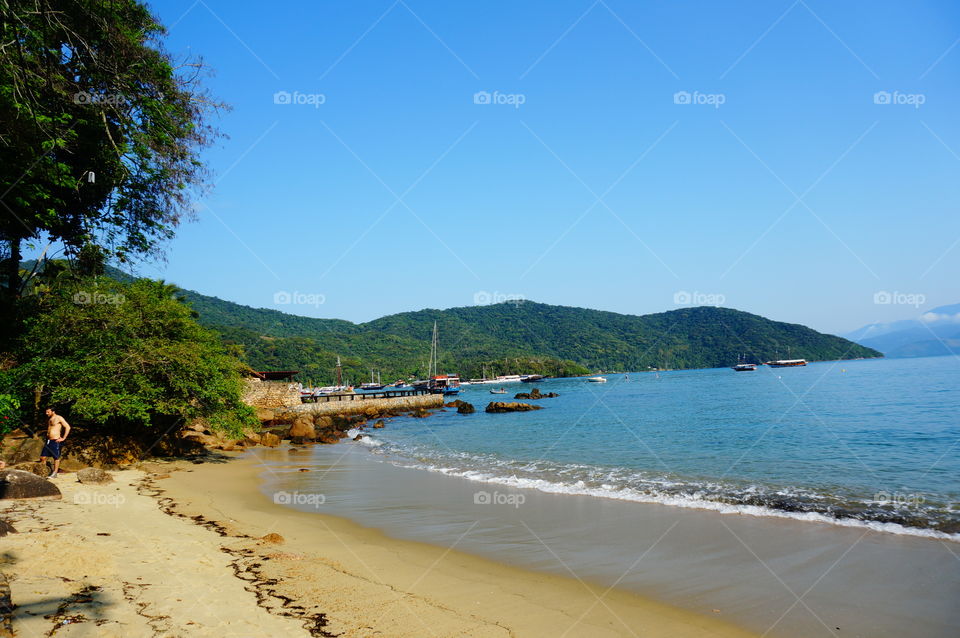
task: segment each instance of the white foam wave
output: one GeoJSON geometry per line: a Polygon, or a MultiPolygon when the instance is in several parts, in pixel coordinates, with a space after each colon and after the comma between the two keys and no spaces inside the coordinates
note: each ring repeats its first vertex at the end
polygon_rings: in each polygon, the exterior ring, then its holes
{"type": "Polygon", "coordinates": [[[504,476],[477,470],[464,470],[452,467],[443,467],[422,463],[400,463],[401,467],[419,469],[478,482],[487,483],[522,489],[534,489],[545,493],[589,496],[644,503],[651,503],[679,507],[714,511],[726,515],[744,515],[783,518],[848,527],[865,528],[880,532],[960,542],[960,534],[950,534],[936,530],[905,526],[897,523],[863,520],[851,518],[837,518],[814,512],[794,512],[753,505],[725,503],[704,498],[704,492],[694,491],[683,494],[659,494],[606,484],[596,487],[587,486],[581,479],[571,483],[556,482],[543,479],[518,477],[514,475],[504,476]]]}

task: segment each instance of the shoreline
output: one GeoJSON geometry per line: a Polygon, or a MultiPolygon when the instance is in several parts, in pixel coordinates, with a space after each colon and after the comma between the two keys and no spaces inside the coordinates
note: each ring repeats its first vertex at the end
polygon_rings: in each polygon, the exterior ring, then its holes
{"type": "Polygon", "coordinates": [[[549,636],[574,635],[617,636],[634,635],[639,626],[647,636],[751,636],[755,635],[725,621],[660,603],[636,594],[571,578],[536,572],[437,545],[393,538],[378,530],[335,515],[302,512],[273,502],[261,493],[262,463],[250,455],[232,460],[222,467],[199,465],[191,472],[178,473],[162,484],[163,496],[173,499],[177,513],[190,517],[214,510],[253,537],[279,532],[284,538],[284,553],[295,547],[298,553],[267,562],[267,577],[278,580],[275,591],[291,598],[317,600],[330,624],[328,630],[339,635],[442,636],[549,636]],[[332,590],[339,592],[333,601],[323,597],[332,590]],[[354,592],[344,598],[343,590],[354,592]]]}
{"type": "Polygon", "coordinates": [[[390,538],[384,533],[333,515],[305,513],[274,503],[260,492],[262,464],[252,455],[221,455],[199,465],[184,461],[152,464],[154,475],[131,469],[114,473],[115,482],[101,486],[81,485],[68,473],[57,479],[62,500],[0,502],[0,510],[18,531],[5,537],[2,570],[10,580],[14,628],[20,635],[90,635],[214,636],[233,635],[376,636],[622,636],[627,635],[735,638],[754,635],[723,620],[686,611],[627,592],[570,578],[530,571],[436,545],[390,538]]]}

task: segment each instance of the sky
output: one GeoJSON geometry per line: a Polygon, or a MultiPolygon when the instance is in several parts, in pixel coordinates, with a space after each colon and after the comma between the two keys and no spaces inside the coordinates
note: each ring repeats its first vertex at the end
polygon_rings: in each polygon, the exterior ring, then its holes
{"type": "Polygon", "coordinates": [[[214,122],[228,136],[204,154],[215,174],[214,191],[196,203],[197,221],[183,225],[167,248],[167,262],[141,265],[136,272],[250,306],[359,321],[408,310],[461,306],[519,298],[640,315],[694,305],[722,305],[839,334],[868,323],[914,317],[931,308],[960,301],[960,4],[953,2],[802,1],[700,2],[552,1],[548,2],[292,1],[270,4],[212,0],[159,0],[149,5],[169,29],[166,47],[177,58],[200,55],[216,73],[206,82],[212,94],[233,107],[214,122]]]}

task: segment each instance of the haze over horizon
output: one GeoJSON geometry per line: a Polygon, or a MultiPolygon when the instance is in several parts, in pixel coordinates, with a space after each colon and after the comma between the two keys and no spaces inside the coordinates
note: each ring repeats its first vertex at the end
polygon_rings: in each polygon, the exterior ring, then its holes
{"type": "Polygon", "coordinates": [[[607,0],[546,3],[451,4],[408,0],[356,4],[293,2],[254,12],[247,5],[211,0],[165,0],[151,5],[170,32],[167,47],[175,54],[200,54],[217,73],[208,83],[213,95],[234,107],[218,124],[230,137],[208,153],[218,183],[209,197],[197,203],[198,222],[183,224],[169,247],[167,264],[142,264],[136,272],[230,301],[309,316],[365,321],[398,312],[469,305],[519,297],[546,303],[640,315],[692,305],[721,305],[839,335],[869,323],[915,318],[928,309],[960,301],[955,275],[960,269],[960,124],[955,116],[960,105],[960,7],[948,1],[895,5],[793,1],[726,6],[705,2],[665,5],[607,0]]]}

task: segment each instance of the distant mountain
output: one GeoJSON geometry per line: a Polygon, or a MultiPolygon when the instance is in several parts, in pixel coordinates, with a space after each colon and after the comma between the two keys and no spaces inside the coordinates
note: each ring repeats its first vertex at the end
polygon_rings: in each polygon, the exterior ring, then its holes
{"type": "MultiPolygon", "coordinates": [[[[741,354],[756,362],[786,357],[825,360],[877,357],[882,353],[836,336],[823,334],[801,325],[778,322],[737,310],[715,307],[694,307],[641,316],[545,304],[528,301],[400,313],[357,325],[345,320],[309,318],[269,309],[256,309],[184,289],[181,294],[192,306],[202,323],[220,332],[226,342],[242,348],[242,356],[254,369],[301,370],[303,379],[329,383],[336,356],[340,356],[351,381],[367,380],[371,368],[381,371],[383,381],[426,374],[433,323],[437,323],[440,336],[440,368],[469,377],[509,373],[580,374],[598,370],[635,371],[651,368],[704,368],[734,365],[741,354]]],[[[129,275],[108,267],[107,276],[129,280],[129,275]]]]}
{"type": "Polygon", "coordinates": [[[549,305],[529,301],[401,313],[360,324],[339,320],[303,318],[271,310],[256,309],[185,291],[202,322],[220,331],[227,340],[243,346],[253,367],[299,369],[327,379],[336,354],[355,370],[353,380],[365,378],[368,368],[383,370],[383,379],[425,374],[433,323],[439,326],[442,367],[468,377],[512,372],[519,373],[578,374],[591,370],[645,370],[649,368],[701,368],[733,365],[741,353],[754,362],[787,356],[812,360],[843,359],[883,356],[878,352],[833,335],[826,335],[801,325],[778,322],[737,310],[713,307],[695,307],[642,316],[549,305]]]}
{"type": "Polygon", "coordinates": [[[920,357],[927,356],[960,355],[960,303],[938,307],[922,314],[919,318],[886,323],[870,324],[845,335],[849,339],[868,347],[884,352],[887,357],[920,357]]]}

